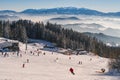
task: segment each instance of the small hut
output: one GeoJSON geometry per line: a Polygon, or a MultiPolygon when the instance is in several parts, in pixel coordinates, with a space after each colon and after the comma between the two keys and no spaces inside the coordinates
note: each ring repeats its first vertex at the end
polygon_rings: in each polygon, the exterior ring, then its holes
{"type": "Polygon", "coordinates": [[[19,43],[17,42],[5,42],[0,44],[2,46],[0,48],[4,51],[19,51],[19,43]]]}
{"type": "Polygon", "coordinates": [[[63,51],[63,54],[68,55],[69,55],[73,54],[73,50],[68,49],[68,51],[67,49],[64,53],[63,51]]]}
{"type": "Polygon", "coordinates": [[[75,54],[77,55],[81,55],[89,53],[85,50],[83,49],[77,49],[75,54]]]}

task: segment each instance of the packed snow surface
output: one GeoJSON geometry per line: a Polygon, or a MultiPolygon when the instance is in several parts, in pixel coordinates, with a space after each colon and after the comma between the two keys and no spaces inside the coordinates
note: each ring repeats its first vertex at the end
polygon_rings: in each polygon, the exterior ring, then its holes
{"type": "Polygon", "coordinates": [[[20,43],[20,54],[22,54],[22,56],[21,57],[16,55],[17,54],[13,54],[13,52],[8,52],[9,56],[10,57],[4,57],[0,51],[0,80],[120,80],[120,76],[116,76],[114,75],[108,74],[108,60],[107,58],[103,58],[98,56],[87,54],[89,55],[65,55],[55,52],[47,51],[39,49],[42,48],[43,44],[42,46],[41,43],[35,43],[39,45],[34,45],[34,43],[32,43],[28,44],[28,48],[26,52],[25,49],[25,44],[20,43]],[[69,70],[71,68],[75,69],[74,70],[75,75],[71,74],[69,70]],[[106,70],[105,73],[100,73],[101,68],[103,68],[106,70]],[[81,63],[82,61],[82,64],[78,64],[80,60],[81,63]],[[25,64],[24,66],[23,68],[23,64],[25,64]],[[40,53],[39,55],[37,54],[40,53]],[[31,52],[32,50],[32,54],[31,52]],[[28,58],[28,62],[27,60],[28,58]]]}

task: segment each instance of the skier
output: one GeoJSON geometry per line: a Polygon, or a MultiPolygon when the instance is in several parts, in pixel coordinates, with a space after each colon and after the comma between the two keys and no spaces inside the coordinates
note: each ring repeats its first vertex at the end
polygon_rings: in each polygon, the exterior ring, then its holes
{"type": "Polygon", "coordinates": [[[27,59],[27,63],[29,63],[29,59],[27,59]]]}
{"type": "Polygon", "coordinates": [[[15,54],[13,51],[13,56],[15,54]]]}
{"type": "Polygon", "coordinates": [[[23,63],[22,67],[24,68],[25,67],[25,63],[23,63]]]}
{"type": "Polygon", "coordinates": [[[92,61],[92,58],[90,58],[90,61],[92,61]]]}
{"type": "Polygon", "coordinates": [[[55,59],[58,60],[58,57],[55,59]]]}
{"type": "Polygon", "coordinates": [[[20,54],[20,57],[22,57],[22,54],[20,54]]]}
{"type": "Polygon", "coordinates": [[[103,68],[101,70],[103,74],[105,71],[105,69],[103,68]]]}
{"type": "Polygon", "coordinates": [[[45,55],[45,52],[42,54],[45,55]]]}
{"type": "Polygon", "coordinates": [[[2,50],[2,56],[4,54],[2,50]]]}
{"type": "Polygon", "coordinates": [[[4,56],[5,58],[7,55],[7,53],[5,53],[4,56]]]}
{"type": "Polygon", "coordinates": [[[71,60],[71,57],[69,57],[69,60],[71,60]]]}
{"type": "Polygon", "coordinates": [[[35,54],[34,52],[33,55],[35,54]]]}
{"type": "Polygon", "coordinates": [[[81,64],[81,61],[79,61],[78,64],[81,64]]]}
{"type": "Polygon", "coordinates": [[[29,52],[32,54],[32,51],[29,52]]]}
{"type": "Polygon", "coordinates": [[[40,52],[38,52],[37,54],[39,57],[40,52]]]}
{"type": "Polygon", "coordinates": [[[52,53],[53,55],[53,52],[52,53]]]}
{"type": "Polygon", "coordinates": [[[70,68],[69,70],[74,76],[75,74],[73,68],[70,68]]]}
{"type": "Polygon", "coordinates": [[[39,51],[39,49],[36,50],[39,51]]]}
{"type": "Polygon", "coordinates": [[[58,62],[58,56],[54,61],[54,62],[58,62]]]}

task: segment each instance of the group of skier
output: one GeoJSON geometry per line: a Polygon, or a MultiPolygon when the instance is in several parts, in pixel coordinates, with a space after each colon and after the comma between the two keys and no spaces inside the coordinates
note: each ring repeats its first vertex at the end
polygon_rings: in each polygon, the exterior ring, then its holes
{"type": "MultiPolygon", "coordinates": [[[[30,51],[30,54],[35,55],[35,53],[38,57],[40,54],[46,55],[46,53],[44,51],[43,53],[39,50],[38,49],[35,51],[30,51]]],[[[70,67],[69,70],[70,73],[74,75],[75,75],[75,73],[74,68],[70,67]]],[[[28,59],[26,59],[26,63],[24,63],[22,64],[22,68],[25,68],[27,62],[28,63],[31,61],[28,59]]],[[[2,54],[4,57],[9,56],[7,52],[3,53],[2,51],[2,54]]],[[[79,61],[78,64],[82,65],[83,64],[82,61],[79,61]]],[[[105,69],[103,68],[101,70],[103,74],[105,71],[105,69]]],[[[53,61],[58,62],[58,57],[53,61]]],[[[70,61],[72,58],[71,56],[68,57],[70,61]]],[[[22,54],[19,54],[20,57],[22,57],[22,54]]],[[[91,61],[92,61],[92,58],[88,59],[91,61]]],[[[13,51],[13,56],[15,54],[13,51]]],[[[26,55],[26,52],[25,53],[26,55]]],[[[53,52],[52,53],[53,55],[53,52]]]]}

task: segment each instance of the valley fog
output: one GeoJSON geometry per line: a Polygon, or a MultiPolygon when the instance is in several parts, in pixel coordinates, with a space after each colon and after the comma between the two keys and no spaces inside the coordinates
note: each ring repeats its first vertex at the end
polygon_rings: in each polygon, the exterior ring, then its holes
{"type": "Polygon", "coordinates": [[[49,14],[33,15],[21,14],[23,15],[17,15],[15,16],[19,16],[20,19],[25,19],[30,20],[34,22],[44,22],[44,23],[48,22],[48,21],[52,23],[56,23],[62,25],[62,27],[70,29],[72,28],[74,30],[80,32],[86,32],[99,33],[103,33],[107,35],[118,37],[120,37],[120,17],[112,17],[102,16],[98,16],[82,15],[67,15],[49,14]],[[72,19],[73,17],[76,18],[78,19],[72,19]]]}

